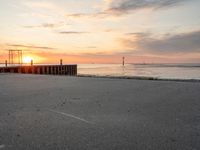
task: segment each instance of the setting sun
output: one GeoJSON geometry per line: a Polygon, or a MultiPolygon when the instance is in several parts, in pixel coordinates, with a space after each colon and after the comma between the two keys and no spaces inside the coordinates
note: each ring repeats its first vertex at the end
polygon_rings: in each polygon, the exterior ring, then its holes
{"type": "Polygon", "coordinates": [[[23,58],[23,63],[31,63],[31,60],[33,60],[33,58],[28,56],[23,58]]]}

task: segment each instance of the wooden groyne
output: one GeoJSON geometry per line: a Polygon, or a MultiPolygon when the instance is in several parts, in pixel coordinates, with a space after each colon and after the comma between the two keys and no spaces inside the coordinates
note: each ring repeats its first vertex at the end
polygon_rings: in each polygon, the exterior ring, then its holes
{"type": "Polygon", "coordinates": [[[35,66],[31,65],[33,66],[12,66],[4,67],[0,67],[0,73],[15,73],[32,74],[40,74],[57,75],[67,75],[76,76],[77,74],[77,65],[33,65],[35,66]]]}

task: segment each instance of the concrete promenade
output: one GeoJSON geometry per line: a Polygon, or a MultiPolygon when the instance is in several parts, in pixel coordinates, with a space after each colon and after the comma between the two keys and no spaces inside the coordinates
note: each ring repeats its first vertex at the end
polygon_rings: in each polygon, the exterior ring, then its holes
{"type": "Polygon", "coordinates": [[[0,150],[200,150],[200,82],[195,82],[158,81],[148,80],[118,79],[80,77],[18,74],[6,74],[2,73],[0,77],[0,150]]]}

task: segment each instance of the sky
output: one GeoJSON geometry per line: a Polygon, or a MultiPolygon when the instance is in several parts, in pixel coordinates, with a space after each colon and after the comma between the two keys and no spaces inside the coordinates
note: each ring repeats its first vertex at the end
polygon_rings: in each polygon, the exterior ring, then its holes
{"type": "Polygon", "coordinates": [[[8,49],[23,50],[23,58],[31,57],[35,63],[59,63],[60,58],[65,63],[121,63],[123,56],[127,63],[200,63],[200,0],[0,0],[0,63],[4,63],[8,58],[8,49]]]}

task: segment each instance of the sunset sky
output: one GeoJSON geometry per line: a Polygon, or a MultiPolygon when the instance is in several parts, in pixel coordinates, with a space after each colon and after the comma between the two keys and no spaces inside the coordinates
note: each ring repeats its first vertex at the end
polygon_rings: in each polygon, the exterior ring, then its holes
{"type": "Polygon", "coordinates": [[[24,50],[24,57],[32,57],[35,63],[57,63],[62,58],[65,63],[121,63],[121,59],[124,55],[127,63],[200,63],[200,0],[0,0],[0,62],[3,63],[8,57],[8,49],[15,49],[24,50]]]}

